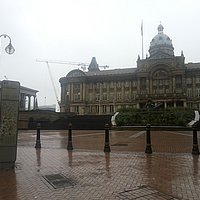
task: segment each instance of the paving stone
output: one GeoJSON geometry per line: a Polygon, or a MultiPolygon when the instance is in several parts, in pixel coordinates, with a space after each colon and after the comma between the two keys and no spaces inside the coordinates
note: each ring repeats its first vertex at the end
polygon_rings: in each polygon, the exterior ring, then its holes
{"type": "Polygon", "coordinates": [[[26,199],[49,200],[53,199],[60,200],[64,199],[75,200],[80,200],[84,199],[88,200],[103,199],[113,200],[128,199],[135,199],[140,200],[149,199],[164,200],[191,199],[196,200],[200,199],[200,165],[198,156],[192,156],[191,151],[191,144],[192,138],[189,132],[185,132],[180,134],[163,132],[153,132],[152,142],[153,152],[151,155],[144,154],[145,134],[141,134],[136,137],[130,137],[138,132],[127,132],[113,133],[111,140],[114,144],[129,144],[127,145],[111,146],[111,153],[106,155],[103,151],[103,135],[98,132],[98,137],[95,137],[95,131],[91,132],[92,138],[83,135],[86,133],[90,135],[90,131],[85,132],[77,131],[74,136],[76,147],[72,152],[67,151],[67,136],[66,132],[46,131],[41,138],[42,149],[34,149],[35,137],[35,132],[27,131],[23,131],[19,133],[17,158],[15,169],[9,170],[0,170],[0,200],[28,200],[26,199]],[[70,187],[53,188],[43,177],[52,174],[60,174],[76,183],[70,187]],[[88,142],[93,144],[86,148],[88,142]]]}

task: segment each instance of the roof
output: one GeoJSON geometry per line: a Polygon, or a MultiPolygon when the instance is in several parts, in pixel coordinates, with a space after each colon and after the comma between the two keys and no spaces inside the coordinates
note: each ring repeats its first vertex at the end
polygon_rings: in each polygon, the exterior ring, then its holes
{"type": "Polygon", "coordinates": [[[200,69],[200,63],[189,63],[185,64],[186,68],[189,69],[200,69]]]}
{"type": "Polygon", "coordinates": [[[86,76],[97,76],[112,75],[118,75],[122,74],[120,75],[124,74],[122,75],[127,74],[133,74],[136,70],[136,68],[125,68],[121,69],[117,69],[109,70],[95,71],[91,71],[85,72],[86,76]]]}
{"type": "MultiPolygon", "coordinates": [[[[20,85],[20,93],[29,94],[30,95],[34,95],[32,96],[37,95],[35,94],[40,91],[26,87],[20,85]]],[[[2,81],[0,81],[0,87],[1,89],[1,85],[2,81]]]]}

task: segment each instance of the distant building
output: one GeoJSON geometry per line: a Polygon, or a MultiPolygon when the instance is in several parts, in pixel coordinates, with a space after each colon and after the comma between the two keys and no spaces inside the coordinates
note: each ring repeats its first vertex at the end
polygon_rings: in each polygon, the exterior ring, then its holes
{"type": "Polygon", "coordinates": [[[200,63],[185,63],[185,58],[182,51],[180,56],[175,56],[172,41],[163,31],[164,27],[160,24],[158,27],[158,34],[150,41],[149,54],[145,59],[138,58],[136,68],[131,68],[108,70],[100,70],[95,58],[92,59],[87,72],[82,71],[78,69],[70,71],[65,77],[60,78],[61,90],[61,102],[60,106],[61,112],[66,112],[71,111],[81,115],[86,114],[110,114],[115,112],[120,108],[125,107],[142,108],[148,105],[149,102],[156,106],[160,106],[165,108],[170,107],[186,107],[198,109],[200,108],[200,63]]]}
{"type": "MultiPolygon", "coordinates": [[[[23,111],[24,110],[29,110],[36,109],[38,107],[37,102],[37,94],[38,90],[36,90],[22,86],[20,86],[20,93],[19,106],[19,110],[23,111]]],[[[0,91],[1,91],[1,80],[0,82],[0,91]]],[[[1,92],[0,92],[0,96],[1,96],[1,92]]]]}
{"type": "Polygon", "coordinates": [[[48,105],[38,106],[38,110],[45,110],[52,111],[56,111],[56,104],[52,104],[54,105],[48,105]]]}

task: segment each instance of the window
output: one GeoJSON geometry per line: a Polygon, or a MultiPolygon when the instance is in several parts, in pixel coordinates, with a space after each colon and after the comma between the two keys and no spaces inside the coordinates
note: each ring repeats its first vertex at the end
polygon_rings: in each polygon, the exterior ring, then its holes
{"type": "Polygon", "coordinates": [[[192,88],[187,88],[187,95],[188,97],[192,97],[192,88]]]}
{"type": "Polygon", "coordinates": [[[142,95],[146,94],[146,90],[141,90],[141,94],[144,94],[142,95]]]}
{"type": "Polygon", "coordinates": [[[107,93],[103,93],[103,100],[107,100],[107,93]]]}
{"type": "Polygon", "coordinates": [[[177,75],[175,78],[175,81],[176,85],[181,85],[182,83],[182,76],[181,75],[177,75]]]}
{"type": "Polygon", "coordinates": [[[110,113],[113,113],[114,111],[114,105],[110,105],[110,113]]]}
{"type": "Polygon", "coordinates": [[[92,113],[93,111],[92,107],[93,108],[94,107],[90,106],[89,107],[89,112],[92,113]]]}
{"type": "Polygon", "coordinates": [[[114,88],[114,83],[112,81],[110,84],[110,88],[114,88]]]}
{"type": "Polygon", "coordinates": [[[141,78],[140,81],[140,86],[141,90],[146,90],[146,78],[141,78]]]}
{"type": "Polygon", "coordinates": [[[176,92],[177,94],[181,94],[182,92],[182,88],[176,88],[176,92]]]}
{"type": "Polygon", "coordinates": [[[157,80],[153,80],[153,86],[157,86],[158,84],[157,85],[157,80]]]}
{"type": "Polygon", "coordinates": [[[192,78],[190,77],[189,76],[186,80],[187,85],[188,84],[192,84],[192,78]]]}
{"type": "Polygon", "coordinates": [[[106,105],[103,105],[103,113],[106,113],[106,105]]]}
{"type": "Polygon", "coordinates": [[[169,82],[168,72],[163,69],[158,69],[160,70],[155,71],[153,75],[153,79],[152,84],[153,94],[165,94],[167,90],[168,88],[169,90],[169,86],[170,80],[169,82]]]}
{"type": "Polygon", "coordinates": [[[93,89],[93,84],[91,82],[89,85],[89,89],[93,89]]]}
{"type": "Polygon", "coordinates": [[[93,93],[89,93],[89,101],[93,101],[93,93]]]}
{"type": "Polygon", "coordinates": [[[137,81],[135,80],[133,81],[132,82],[132,86],[135,87],[137,86],[137,81]]]}
{"type": "Polygon", "coordinates": [[[118,92],[117,95],[117,100],[121,100],[122,96],[120,92],[118,92]]]}
{"type": "Polygon", "coordinates": [[[74,112],[79,113],[79,106],[74,106],[74,112]]]}
{"type": "Polygon", "coordinates": [[[100,101],[100,94],[96,94],[96,101],[100,101]]]}
{"type": "Polygon", "coordinates": [[[200,97],[200,88],[197,88],[196,91],[196,96],[199,97],[200,97]]]}
{"type": "Polygon", "coordinates": [[[125,92],[125,100],[129,100],[130,98],[129,92],[125,92]]]}
{"type": "Polygon", "coordinates": [[[80,99],[80,93],[76,93],[75,95],[74,93],[74,101],[79,101],[80,99]]]}
{"type": "Polygon", "coordinates": [[[110,98],[108,99],[113,100],[114,100],[114,93],[110,93],[110,98]]]}
{"type": "Polygon", "coordinates": [[[196,84],[199,84],[200,82],[200,77],[196,77],[196,84]]]}
{"type": "Polygon", "coordinates": [[[75,83],[74,86],[75,91],[76,90],[80,90],[80,84],[79,83],[75,83]]]}
{"type": "Polygon", "coordinates": [[[132,91],[132,98],[135,99],[137,94],[137,91],[132,91]]]}
{"type": "Polygon", "coordinates": [[[99,105],[97,105],[95,106],[96,112],[97,113],[99,113],[99,105]]]}
{"type": "Polygon", "coordinates": [[[122,85],[121,82],[117,82],[117,87],[120,88],[121,88],[122,85]]]}
{"type": "Polygon", "coordinates": [[[125,87],[129,87],[129,81],[125,81],[125,87]]]}
{"type": "Polygon", "coordinates": [[[96,88],[99,89],[100,87],[100,83],[96,83],[96,88]]]}

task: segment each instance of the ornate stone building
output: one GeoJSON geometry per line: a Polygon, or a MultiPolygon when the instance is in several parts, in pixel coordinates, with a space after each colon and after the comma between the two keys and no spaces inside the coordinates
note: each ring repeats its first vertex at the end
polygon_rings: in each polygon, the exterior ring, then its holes
{"type": "Polygon", "coordinates": [[[148,101],[155,106],[160,106],[165,108],[170,107],[186,107],[198,109],[200,108],[200,63],[185,63],[185,58],[182,51],[180,56],[175,56],[172,41],[167,35],[163,33],[163,27],[160,23],[158,27],[158,34],[154,37],[150,43],[149,54],[145,59],[141,59],[138,57],[136,68],[129,68],[109,70],[100,70],[95,58],[93,57],[87,72],[82,71],[78,69],[70,71],[65,77],[60,78],[61,90],[61,105],[60,103],[61,112],[66,112],[70,111],[80,114],[110,114],[115,112],[122,107],[127,107],[142,108],[148,105],[148,101]]]}

